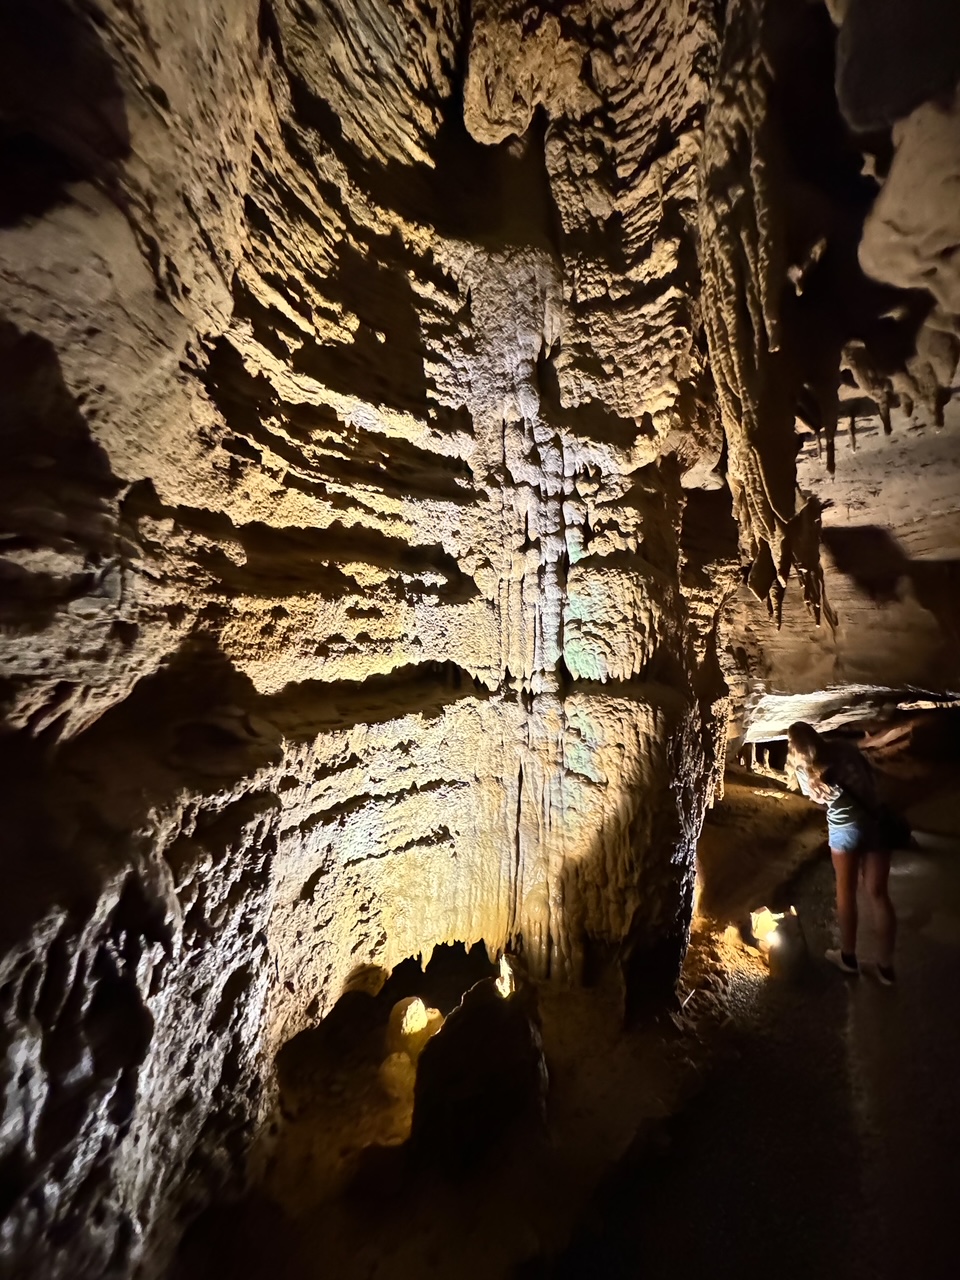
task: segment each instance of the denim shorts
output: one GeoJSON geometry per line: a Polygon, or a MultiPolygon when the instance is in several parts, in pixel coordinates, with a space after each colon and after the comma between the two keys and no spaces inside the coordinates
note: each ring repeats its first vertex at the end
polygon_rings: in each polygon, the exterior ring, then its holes
{"type": "Polygon", "coordinates": [[[850,853],[868,850],[874,844],[872,824],[868,822],[861,822],[851,821],[841,824],[835,824],[828,821],[828,833],[830,849],[837,852],[850,853]]]}

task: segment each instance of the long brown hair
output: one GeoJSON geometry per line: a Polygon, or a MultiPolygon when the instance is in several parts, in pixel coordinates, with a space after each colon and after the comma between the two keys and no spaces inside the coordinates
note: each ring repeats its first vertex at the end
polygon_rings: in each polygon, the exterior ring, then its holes
{"type": "Polygon", "coordinates": [[[798,721],[791,724],[786,732],[792,751],[808,763],[813,764],[823,759],[824,740],[818,732],[807,722],[798,721]]]}
{"type": "Polygon", "coordinates": [[[787,733],[791,756],[795,767],[797,763],[801,763],[813,790],[822,791],[828,787],[824,776],[829,766],[829,761],[826,749],[827,744],[818,732],[807,722],[798,721],[789,726],[787,733]]]}

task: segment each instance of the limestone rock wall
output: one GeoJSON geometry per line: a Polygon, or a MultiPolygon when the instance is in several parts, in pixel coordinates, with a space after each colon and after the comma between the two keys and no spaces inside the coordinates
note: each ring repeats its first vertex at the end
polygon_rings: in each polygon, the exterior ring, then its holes
{"type": "Polygon", "coordinates": [[[700,219],[704,319],[728,450],[728,471],[752,593],[769,604],[779,623],[788,580],[795,577],[814,620],[835,628],[838,619],[824,590],[820,558],[821,489],[797,484],[797,431],[815,436],[830,477],[837,466],[835,442],[840,422],[879,417],[889,434],[893,407],[941,427],[960,351],[955,272],[958,227],[955,188],[958,128],[954,93],[960,69],[950,38],[956,23],[954,7],[929,0],[916,7],[897,0],[817,6],[798,1],[736,0],[727,8],[724,37],[706,125],[700,219]],[[894,86],[888,72],[899,57],[908,69],[894,86]],[[922,103],[903,120],[901,102],[922,103]],[[827,11],[843,26],[837,38],[827,11]]]}
{"type": "Polygon", "coordinates": [[[745,554],[754,562],[748,584],[729,600],[722,626],[723,664],[735,706],[730,733],[739,734],[750,698],[763,692],[807,693],[848,683],[955,691],[960,685],[956,597],[960,510],[956,495],[960,450],[957,362],[960,355],[960,295],[957,285],[960,208],[955,197],[959,166],[957,7],[939,0],[852,0],[827,6],[839,29],[835,37],[824,10],[790,3],[773,6],[748,0],[732,6],[707,132],[706,184],[719,189],[729,217],[704,200],[705,313],[730,449],[730,481],[737,498],[745,554]],[[737,94],[726,70],[738,57],[755,59],[766,98],[737,94]],[[809,600],[827,602],[822,620],[785,584],[796,569],[809,600]],[[751,154],[766,185],[742,181],[751,154]]]}
{"type": "Polygon", "coordinates": [[[0,1250],[18,1274],[76,1277],[158,1272],[182,1217],[241,1169],[250,1135],[269,1109],[272,1053],[329,1008],[354,965],[395,963],[451,939],[521,945],[534,973],[575,980],[587,944],[681,950],[690,906],[693,846],[714,780],[725,714],[715,630],[734,550],[711,547],[703,525],[730,520],[716,470],[721,448],[699,312],[695,230],[701,125],[716,44],[711,5],[667,0],[537,7],[388,0],[37,0],[0,18],[0,145],[11,179],[0,198],[0,485],[5,843],[0,1008],[4,1052],[0,1250]]]}
{"type": "Polygon", "coordinates": [[[947,406],[943,430],[921,420],[911,423],[899,410],[893,413],[893,435],[885,437],[879,420],[860,421],[853,449],[848,426],[838,432],[836,473],[829,477],[812,436],[805,441],[797,462],[800,484],[817,492],[824,502],[822,559],[825,588],[836,614],[836,625],[815,625],[798,594],[786,593],[780,629],[767,610],[742,586],[725,607],[721,629],[724,641],[723,665],[737,710],[730,731],[738,736],[745,720],[740,709],[764,692],[796,694],[855,686],[948,691],[960,689],[960,597],[957,589],[960,534],[956,479],[960,463],[960,415],[954,401],[947,406]]]}

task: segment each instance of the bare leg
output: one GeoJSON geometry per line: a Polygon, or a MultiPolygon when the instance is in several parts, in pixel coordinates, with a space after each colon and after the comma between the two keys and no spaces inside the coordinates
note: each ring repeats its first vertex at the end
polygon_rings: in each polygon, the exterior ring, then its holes
{"type": "Polygon", "coordinates": [[[895,911],[889,895],[888,884],[891,858],[889,851],[879,850],[863,854],[863,875],[865,889],[870,902],[879,942],[879,963],[885,967],[892,967],[897,925],[895,911]]]}
{"type": "Polygon", "coordinates": [[[857,921],[857,886],[859,857],[857,853],[839,852],[831,849],[831,856],[835,873],[837,912],[840,933],[841,951],[845,954],[853,956],[856,952],[857,921]]]}

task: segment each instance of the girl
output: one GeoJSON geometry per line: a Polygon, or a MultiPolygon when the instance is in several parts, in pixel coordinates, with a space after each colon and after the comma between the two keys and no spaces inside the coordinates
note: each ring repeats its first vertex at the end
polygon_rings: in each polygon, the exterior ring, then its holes
{"type": "Polygon", "coordinates": [[[897,921],[888,890],[890,850],[881,846],[876,818],[877,798],[873,770],[854,744],[843,740],[826,741],[806,722],[796,722],[787,730],[790,747],[788,761],[804,794],[826,807],[830,850],[836,881],[836,895],[841,947],[825,951],[826,958],[845,973],[858,974],[859,968],[856,953],[858,872],[862,877],[871,905],[880,947],[877,975],[884,985],[894,984],[893,955],[897,921]]]}

